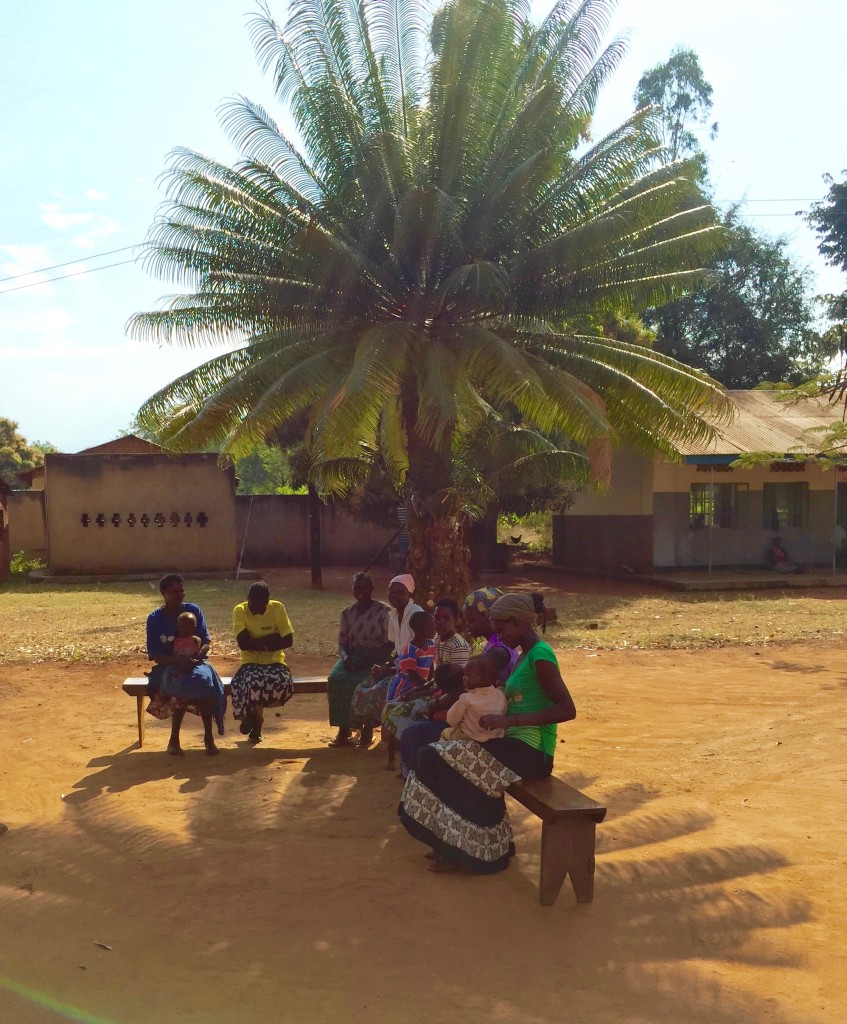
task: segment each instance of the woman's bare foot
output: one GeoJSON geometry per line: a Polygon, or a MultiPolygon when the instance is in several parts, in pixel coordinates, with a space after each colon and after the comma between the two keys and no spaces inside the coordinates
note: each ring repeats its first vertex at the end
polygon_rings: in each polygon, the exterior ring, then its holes
{"type": "Polygon", "coordinates": [[[184,756],[184,751],[181,747],[179,743],[169,742],[166,751],[169,755],[174,756],[184,756]]]}
{"type": "Polygon", "coordinates": [[[208,739],[204,740],[205,751],[207,755],[212,756],[219,754],[220,752],[213,739],[208,739]]]}

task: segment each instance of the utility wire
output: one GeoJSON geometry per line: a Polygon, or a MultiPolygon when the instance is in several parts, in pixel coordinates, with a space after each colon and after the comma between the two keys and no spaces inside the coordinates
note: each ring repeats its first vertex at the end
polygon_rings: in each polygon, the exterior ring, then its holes
{"type": "Polygon", "coordinates": [[[104,266],[81,271],[77,273],[62,275],[42,281],[33,282],[6,289],[0,289],[0,295],[6,294],[17,291],[40,286],[69,278],[77,277],[118,266],[130,264],[135,264],[137,261],[133,259],[118,262],[104,266]]]}
{"type": "Polygon", "coordinates": [[[0,278],[0,284],[24,277],[57,269],[77,263],[84,262],[136,248],[143,243],[136,243],[135,245],[127,246],[113,250],[87,256],[83,256],[70,261],[3,278],[0,278]]]}

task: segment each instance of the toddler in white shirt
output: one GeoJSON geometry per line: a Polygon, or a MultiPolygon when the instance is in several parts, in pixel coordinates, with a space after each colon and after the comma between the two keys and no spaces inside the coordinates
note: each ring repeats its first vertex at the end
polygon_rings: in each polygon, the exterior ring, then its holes
{"type": "Polygon", "coordinates": [[[484,654],[469,659],[464,669],[464,683],[466,690],[447,711],[446,719],[449,726],[440,735],[440,740],[470,740],[482,743],[504,735],[504,729],[491,730],[480,727],[480,718],[485,715],[505,715],[507,707],[507,702],[503,689],[495,685],[499,670],[498,663],[484,654]]]}

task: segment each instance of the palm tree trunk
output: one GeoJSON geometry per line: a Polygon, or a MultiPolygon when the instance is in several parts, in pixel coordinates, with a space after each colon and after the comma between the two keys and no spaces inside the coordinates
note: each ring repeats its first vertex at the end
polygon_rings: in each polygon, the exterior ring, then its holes
{"type": "Polygon", "coordinates": [[[421,517],[410,510],[408,521],[410,545],[407,561],[407,571],[414,576],[417,586],[417,602],[431,611],[436,601],[443,597],[452,597],[460,603],[469,591],[469,550],[465,542],[463,517],[458,515],[431,516],[421,517]]]}
{"type": "Polygon", "coordinates": [[[409,461],[408,481],[412,495],[407,504],[407,524],[410,544],[406,567],[415,578],[418,603],[431,610],[438,598],[451,597],[460,602],[468,592],[470,552],[465,541],[465,515],[460,511],[452,487],[452,430],[445,429],[438,449],[426,441],[417,432],[417,389],[407,384],[403,391],[403,406],[409,461]]]}

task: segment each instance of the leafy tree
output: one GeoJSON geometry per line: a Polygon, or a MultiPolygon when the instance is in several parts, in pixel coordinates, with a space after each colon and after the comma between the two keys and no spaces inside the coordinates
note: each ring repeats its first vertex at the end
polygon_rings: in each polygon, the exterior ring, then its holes
{"type": "Polygon", "coordinates": [[[818,246],[819,250],[828,263],[847,273],[847,180],[838,183],[829,175],[824,175],[824,182],[830,186],[827,195],[821,202],[813,204],[806,220],[818,234],[819,242],[818,246]]]}
{"type": "Polygon", "coordinates": [[[678,300],[645,314],[646,323],[655,329],[657,349],[706,372],[731,389],[753,388],[764,381],[799,383],[818,371],[826,360],[815,325],[815,309],[810,272],[799,268],[789,254],[787,239],[769,237],[740,222],[734,210],[725,217],[725,247],[709,260],[709,274],[695,290],[678,300]]]}
{"type": "Polygon", "coordinates": [[[18,431],[18,422],[0,416],[0,475],[11,489],[23,489],[25,485],[18,474],[43,464],[45,454],[57,451],[52,444],[41,442],[28,442],[18,431]]]}
{"type": "Polygon", "coordinates": [[[235,467],[239,494],[275,494],[292,493],[303,488],[292,487],[292,469],[287,456],[280,448],[270,444],[256,444],[251,452],[236,460],[235,467]]]}
{"type": "MultiPolygon", "coordinates": [[[[822,201],[814,204],[805,219],[818,235],[820,253],[829,264],[847,273],[847,179],[838,183],[829,175],[824,175],[824,181],[829,187],[827,195],[822,201]]],[[[847,288],[842,294],[830,294],[819,297],[829,324],[825,337],[831,351],[837,354],[847,354],[847,288]]]]}
{"type": "Polygon", "coordinates": [[[706,158],[696,132],[699,127],[706,127],[710,139],[714,139],[719,131],[717,122],[709,123],[713,105],[711,84],[706,81],[696,51],[676,47],[672,52],[668,60],[645,72],[639,81],[634,94],[634,100],[638,107],[653,106],[657,112],[655,123],[658,139],[667,160],[672,161],[687,157],[697,160],[700,166],[702,178],[706,177],[706,158]]]}
{"type": "Polygon", "coordinates": [[[410,567],[425,592],[459,594],[468,582],[462,523],[469,510],[453,469],[464,438],[484,424],[509,432],[514,410],[527,430],[568,439],[569,447],[550,454],[570,476],[604,475],[611,443],[672,452],[674,439],[712,436],[702,412],[727,408],[720,391],[706,376],[644,346],[576,329],[588,317],[636,312],[674,297],[695,282],[701,262],[720,241],[715,214],[696,185],[697,164],[664,165],[657,159],[649,111],[638,111],[610,135],[586,146],[597,93],[624,51],[619,42],[600,48],[613,0],[560,0],[540,26],[529,22],[527,0],[447,0],[428,23],[426,0],[298,0],[279,27],[266,10],[251,21],[259,61],[273,73],[278,98],[291,114],[302,148],[286,137],[266,111],[243,97],[224,105],[223,124],[243,158],[232,168],[189,150],[176,150],[169,176],[170,206],[153,229],[147,256],[150,269],[189,288],[160,309],[131,318],[134,335],[169,342],[239,344],[169,384],[141,407],[139,420],[177,451],[212,444],[237,456],[300,413],[308,414],[306,441],[311,478],[324,494],[339,493],[366,479],[377,457],[410,506],[410,567]]]}

